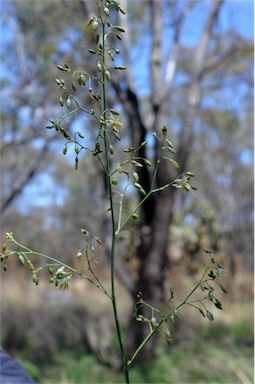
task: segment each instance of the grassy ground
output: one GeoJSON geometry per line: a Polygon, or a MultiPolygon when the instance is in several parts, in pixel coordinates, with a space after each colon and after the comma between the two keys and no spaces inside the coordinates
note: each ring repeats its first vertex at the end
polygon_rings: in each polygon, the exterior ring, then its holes
{"type": "MultiPolygon", "coordinates": [[[[244,303],[235,304],[231,311],[227,311],[223,321],[218,321],[206,324],[196,336],[181,339],[170,347],[168,349],[162,344],[153,363],[148,366],[135,366],[130,373],[131,383],[164,383],[173,384],[204,383],[253,384],[253,336],[252,303],[244,303]]],[[[91,354],[81,354],[66,350],[59,353],[54,362],[38,368],[25,360],[21,361],[38,383],[47,384],[76,384],[109,383],[123,383],[123,376],[116,372],[110,367],[98,362],[95,356],[91,354]]]]}
{"type": "MultiPolygon", "coordinates": [[[[136,367],[131,370],[130,378],[132,383],[167,383],[171,384],[198,383],[231,383],[253,384],[253,353],[252,348],[242,345],[239,346],[229,342],[225,343],[214,342],[182,343],[174,347],[169,352],[158,351],[155,361],[148,367],[136,367]]],[[[103,383],[123,383],[123,377],[109,368],[99,363],[93,355],[86,355],[78,357],[71,353],[65,352],[58,357],[53,366],[46,367],[40,372],[37,368],[25,365],[31,373],[35,375],[38,382],[45,384],[65,384],[78,383],[82,384],[103,383]]]]}
{"type": "MultiPolygon", "coordinates": [[[[20,361],[38,384],[64,384],[123,383],[123,376],[110,366],[99,362],[91,350],[106,351],[114,345],[112,340],[113,334],[111,309],[104,298],[86,286],[72,288],[64,294],[41,284],[35,293],[34,288],[19,285],[15,290],[15,283],[11,281],[5,284],[5,295],[1,296],[2,345],[20,361]],[[89,296],[80,298],[79,292],[89,296]]],[[[161,342],[155,360],[147,366],[135,365],[130,372],[131,383],[150,383],[187,384],[191,383],[230,384],[253,384],[253,307],[252,294],[245,292],[236,297],[229,295],[223,297],[223,311],[213,310],[215,321],[211,322],[189,308],[183,310],[172,330],[173,344],[167,348],[165,341],[161,342]]],[[[125,324],[128,301],[125,292],[121,292],[120,310],[121,324],[125,324]]]]}

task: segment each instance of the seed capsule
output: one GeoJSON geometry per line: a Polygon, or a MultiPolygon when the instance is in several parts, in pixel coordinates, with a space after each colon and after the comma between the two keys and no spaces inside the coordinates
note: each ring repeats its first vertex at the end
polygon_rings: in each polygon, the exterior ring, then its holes
{"type": "Polygon", "coordinates": [[[64,101],[62,97],[60,96],[59,100],[59,104],[63,107],[64,103],[64,101]]]}
{"type": "Polygon", "coordinates": [[[112,50],[108,50],[107,52],[112,61],[114,61],[115,60],[113,55],[111,51],[112,50]]]}
{"type": "Polygon", "coordinates": [[[170,163],[176,168],[179,168],[179,164],[173,159],[169,159],[170,163]]]}
{"type": "Polygon", "coordinates": [[[80,132],[77,132],[77,133],[80,138],[84,139],[84,135],[80,132]]]}
{"type": "Polygon", "coordinates": [[[222,285],[220,285],[221,290],[225,293],[227,294],[227,289],[222,285]]]}
{"type": "Polygon", "coordinates": [[[92,54],[96,54],[97,52],[96,51],[92,49],[88,49],[88,53],[89,52],[92,54]]]}
{"type": "Polygon", "coordinates": [[[113,178],[111,182],[113,185],[117,185],[118,183],[118,179],[114,178],[114,180],[113,178]]]}
{"type": "Polygon", "coordinates": [[[142,187],[139,183],[135,182],[133,183],[134,187],[141,189],[142,189],[142,187]]]}
{"type": "Polygon", "coordinates": [[[113,109],[110,109],[110,112],[115,115],[119,115],[120,114],[117,110],[113,109]]]}
{"type": "Polygon", "coordinates": [[[28,259],[27,262],[30,269],[30,270],[34,271],[35,268],[34,267],[33,262],[32,264],[31,260],[28,259]]]}
{"type": "Polygon", "coordinates": [[[39,283],[39,279],[36,274],[33,274],[33,279],[32,279],[35,284],[38,285],[39,283]]]}
{"type": "Polygon", "coordinates": [[[104,7],[104,14],[105,12],[106,16],[109,16],[110,13],[108,8],[106,7],[104,7]]]}
{"type": "Polygon", "coordinates": [[[209,296],[210,301],[213,301],[214,297],[212,291],[209,291],[208,294],[208,298],[209,296]]]}
{"type": "Polygon", "coordinates": [[[77,156],[75,159],[75,170],[78,170],[78,166],[79,160],[77,156]]]}
{"type": "Polygon", "coordinates": [[[71,98],[68,98],[66,102],[66,105],[68,109],[70,108],[71,104],[71,98]]]}
{"type": "Polygon", "coordinates": [[[116,66],[113,68],[120,70],[125,70],[128,68],[124,66],[116,66]]]}
{"type": "Polygon", "coordinates": [[[90,249],[93,254],[95,252],[95,248],[94,245],[90,245],[90,249]]]}
{"type": "Polygon", "coordinates": [[[114,153],[114,149],[113,145],[109,145],[109,150],[111,155],[115,154],[114,153]]]}
{"type": "Polygon", "coordinates": [[[125,29],[119,26],[116,26],[116,29],[121,32],[125,32],[125,29]]]}
{"type": "Polygon", "coordinates": [[[105,72],[105,76],[108,81],[110,81],[111,78],[110,73],[107,69],[105,72]]]}
{"type": "Polygon", "coordinates": [[[167,330],[166,333],[166,340],[169,346],[171,343],[171,334],[169,330],[167,330]]]}
{"type": "Polygon", "coordinates": [[[155,317],[152,317],[151,320],[151,324],[154,326],[152,327],[156,327],[158,325],[155,317]]]}
{"type": "Polygon", "coordinates": [[[86,83],[86,79],[84,75],[82,74],[84,73],[80,73],[78,77],[78,81],[79,85],[84,85],[85,87],[86,83]]]}
{"type": "Polygon", "coordinates": [[[77,257],[78,261],[81,261],[83,255],[80,249],[77,254],[77,257]]]}
{"type": "Polygon", "coordinates": [[[97,65],[98,70],[101,74],[102,70],[102,66],[100,62],[98,62],[97,65]]]}
{"type": "Polygon", "coordinates": [[[22,266],[23,264],[24,266],[25,262],[24,257],[23,256],[19,254],[18,257],[19,260],[22,266]]]}
{"type": "Polygon", "coordinates": [[[206,313],[207,317],[210,321],[213,321],[214,319],[213,314],[209,311],[207,309],[206,313]]]}
{"type": "Polygon", "coordinates": [[[92,27],[94,31],[96,31],[98,27],[98,21],[96,20],[95,19],[92,23],[92,27]]]}
{"type": "Polygon", "coordinates": [[[135,182],[138,182],[139,180],[139,176],[137,172],[133,172],[133,177],[135,182]]]}

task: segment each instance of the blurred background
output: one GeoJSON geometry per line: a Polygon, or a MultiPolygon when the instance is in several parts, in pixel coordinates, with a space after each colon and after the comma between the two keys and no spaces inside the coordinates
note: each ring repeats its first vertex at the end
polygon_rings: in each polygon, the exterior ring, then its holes
{"type": "MultiPolygon", "coordinates": [[[[131,372],[131,381],[139,383],[253,383],[253,117],[254,111],[253,88],[254,19],[253,1],[122,0],[121,5],[127,12],[127,17],[113,12],[113,19],[127,31],[113,46],[121,51],[114,61],[129,68],[125,73],[116,73],[110,69],[112,77],[108,90],[109,106],[121,111],[124,128],[120,131],[125,146],[137,146],[145,139],[148,143],[145,155],[153,162],[158,148],[152,132],[160,132],[163,124],[168,127],[169,137],[176,149],[175,159],[180,165],[180,170],[194,171],[196,191],[167,190],[159,194],[159,200],[150,199],[140,212],[140,219],[123,231],[117,250],[117,278],[120,318],[128,336],[131,350],[138,342],[143,328],[134,326],[131,320],[135,295],[141,289],[149,301],[160,305],[172,284],[175,288],[177,303],[194,286],[207,259],[202,248],[210,248],[228,271],[224,282],[229,294],[222,293],[223,311],[214,310],[215,322],[209,322],[191,309],[183,310],[172,332],[172,346],[166,346],[164,339],[155,346],[149,368],[141,362],[131,372]]],[[[19,1],[1,1],[1,237],[4,242],[4,232],[13,232],[17,240],[33,249],[58,258],[78,268],[77,251],[85,245],[79,228],[87,228],[93,236],[106,237],[104,214],[107,202],[101,170],[89,153],[81,156],[78,171],[74,170],[74,151],[62,156],[64,138],[55,131],[44,129],[48,122],[64,113],[58,102],[60,94],[54,78],[63,78],[71,84],[72,77],[59,71],[57,66],[67,62],[71,68],[95,73],[96,61],[86,49],[94,47],[94,31],[86,26],[91,16],[96,14],[93,0],[19,1]]],[[[14,259],[8,261],[8,272],[1,271],[1,346],[22,363],[38,383],[72,383],[123,382],[116,366],[117,341],[114,334],[111,304],[104,295],[78,277],[73,279],[68,291],[62,292],[48,283],[47,274],[41,276],[39,285],[35,287],[28,272],[14,259]]],[[[88,144],[94,141],[96,127],[84,114],[78,113],[64,123],[69,132],[82,131],[88,144]]],[[[109,263],[103,247],[96,250],[97,273],[105,285],[109,286],[109,263]]],[[[176,178],[175,170],[163,163],[156,181],[159,186],[176,178]]],[[[79,87],[75,93],[84,107],[93,106],[86,87],[79,87]]],[[[137,170],[146,190],[151,178],[150,168],[145,165],[137,170]]],[[[139,198],[134,190],[127,196],[126,209],[132,209],[139,198]]],[[[124,158],[120,145],[115,143],[117,155],[124,158]]]]}

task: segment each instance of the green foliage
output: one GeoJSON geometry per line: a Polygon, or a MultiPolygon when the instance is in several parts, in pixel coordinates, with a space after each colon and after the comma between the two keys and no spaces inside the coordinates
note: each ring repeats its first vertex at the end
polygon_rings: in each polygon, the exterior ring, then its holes
{"type": "MultiPolygon", "coordinates": [[[[230,344],[215,341],[211,340],[209,343],[198,341],[196,343],[183,341],[180,345],[174,347],[173,353],[162,350],[157,351],[156,357],[148,370],[148,366],[142,366],[134,367],[130,372],[131,381],[137,383],[164,383],[175,384],[204,382],[227,383],[240,383],[240,380],[246,380],[247,383],[252,383],[253,379],[253,371],[252,350],[244,346],[238,347],[234,342],[230,344]]],[[[38,383],[47,383],[49,379],[59,384],[63,378],[67,384],[80,383],[84,384],[93,382],[98,383],[120,383],[122,380],[121,374],[114,372],[105,365],[99,363],[93,355],[77,356],[67,352],[58,357],[55,366],[47,366],[46,375],[40,373],[38,383]],[[89,379],[83,372],[90,372],[89,379]]],[[[31,367],[24,361],[27,368],[31,367]]],[[[30,372],[33,373],[33,366],[30,372]]]]}

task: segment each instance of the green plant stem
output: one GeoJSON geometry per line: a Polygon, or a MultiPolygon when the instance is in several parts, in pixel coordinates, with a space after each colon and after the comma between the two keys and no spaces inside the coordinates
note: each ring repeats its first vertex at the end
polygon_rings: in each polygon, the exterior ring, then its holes
{"type": "MultiPolygon", "coordinates": [[[[138,347],[134,353],[132,357],[128,362],[128,365],[129,367],[136,358],[147,343],[155,333],[159,329],[161,325],[167,321],[170,316],[172,312],[172,311],[162,318],[162,319],[158,325],[158,326],[153,329],[142,342],[138,347]]],[[[184,301],[175,308],[176,310],[180,308],[186,304],[189,304],[187,301],[191,295],[195,292],[200,285],[203,280],[204,277],[210,267],[210,264],[212,263],[209,263],[206,268],[199,281],[192,290],[187,296],[184,301]]]]}
{"type": "MultiPolygon", "coordinates": [[[[95,274],[90,267],[90,264],[88,269],[93,276],[97,282],[97,283],[85,275],[84,276],[83,270],[77,270],[66,264],[52,257],[45,254],[33,251],[18,242],[13,238],[12,240],[15,245],[19,248],[23,248],[23,251],[15,251],[17,250],[11,251],[13,254],[20,253],[24,255],[30,255],[42,257],[47,260],[52,262],[56,265],[60,265],[71,271],[72,274],[76,274],[87,280],[104,293],[112,300],[112,297],[104,287],[96,276],[95,274]]],[[[38,269],[33,272],[39,273],[38,269]]],[[[40,269],[48,267],[47,266],[47,265],[44,266],[40,269]]]]}
{"type": "MultiPolygon", "coordinates": [[[[121,330],[118,315],[117,305],[115,291],[115,249],[116,237],[115,233],[116,229],[114,213],[114,209],[113,194],[110,176],[110,163],[109,156],[108,139],[106,129],[104,129],[104,140],[105,158],[105,162],[106,174],[108,182],[108,189],[110,202],[111,218],[112,229],[111,250],[110,260],[111,262],[111,289],[112,303],[116,330],[120,349],[122,360],[123,371],[125,379],[125,383],[129,384],[129,375],[126,356],[123,343],[121,330]]],[[[106,96],[105,77],[105,72],[103,69],[102,78],[102,87],[103,109],[103,113],[105,119],[105,115],[107,108],[106,96]]],[[[103,45],[102,54],[102,63],[104,68],[105,62],[105,38],[104,40],[105,32],[105,24],[106,23],[102,22],[103,45]]]]}
{"type": "Polygon", "coordinates": [[[119,233],[126,225],[130,220],[131,219],[133,214],[138,210],[151,195],[151,194],[156,192],[161,191],[170,186],[174,183],[174,181],[161,187],[154,189],[153,188],[153,187],[155,183],[158,170],[162,158],[163,146],[164,142],[163,140],[162,144],[159,158],[158,158],[154,172],[152,177],[151,188],[150,190],[146,195],[139,203],[137,206],[128,216],[123,222],[120,226],[120,223],[116,232],[116,237],[119,233]]]}

